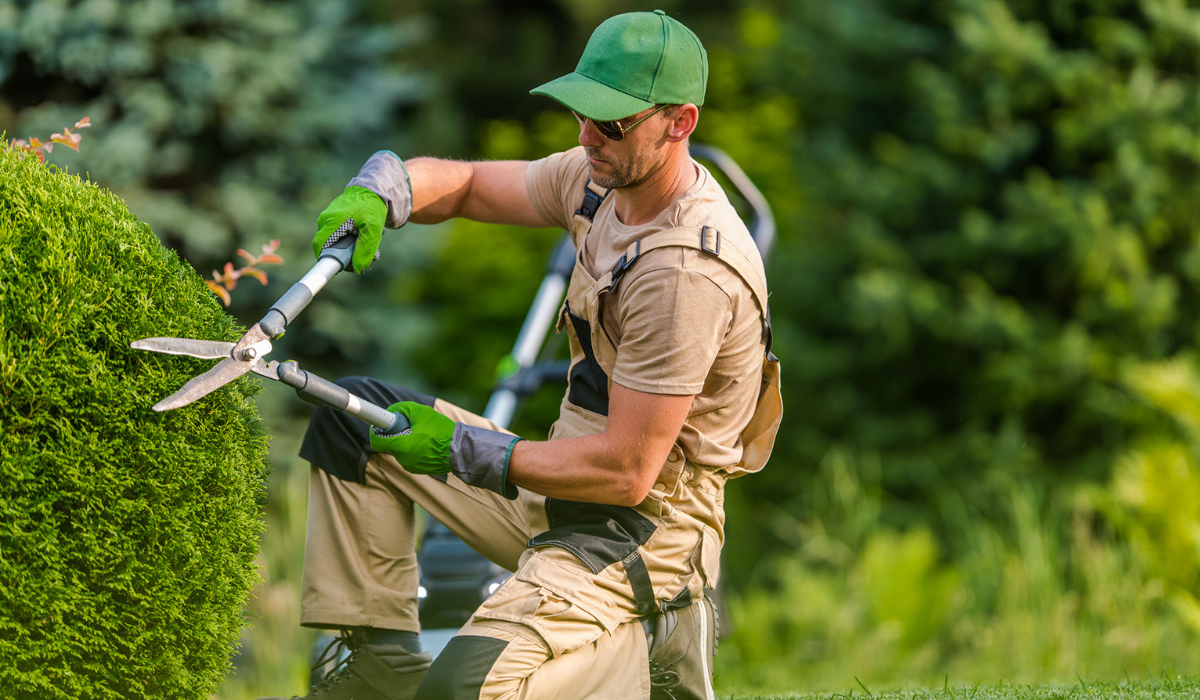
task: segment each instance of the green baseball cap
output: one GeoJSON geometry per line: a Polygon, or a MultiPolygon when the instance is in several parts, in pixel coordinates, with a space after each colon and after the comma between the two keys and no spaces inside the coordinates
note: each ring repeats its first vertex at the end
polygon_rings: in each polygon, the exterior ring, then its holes
{"type": "Polygon", "coordinates": [[[703,104],[708,73],[707,54],[700,41],[692,31],[660,10],[617,15],[603,22],[592,34],[574,72],[530,90],[531,94],[547,96],[583,116],[602,121],[622,119],[659,104],[703,104]]]}

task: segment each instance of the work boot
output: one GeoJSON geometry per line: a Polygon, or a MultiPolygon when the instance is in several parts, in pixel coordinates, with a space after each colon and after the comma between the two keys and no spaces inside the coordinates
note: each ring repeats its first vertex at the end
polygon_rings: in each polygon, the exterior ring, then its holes
{"type": "Polygon", "coordinates": [[[687,605],[676,607],[671,603],[664,606],[665,610],[652,620],[652,632],[649,636],[649,662],[652,700],[714,700],[712,680],[713,665],[719,633],[719,620],[714,606],[706,590],[702,598],[687,605]]]}
{"type": "MultiPolygon", "coordinates": [[[[322,680],[312,686],[303,699],[293,696],[292,700],[412,700],[420,682],[431,664],[432,656],[428,653],[414,654],[398,645],[369,644],[361,632],[344,631],[329,647],[315,666],[320,667],[332,660],[342,658],[326,674],[322,680]]],[[[286,700],[280,697],[265,697],[258,700],[286,700]]]]}

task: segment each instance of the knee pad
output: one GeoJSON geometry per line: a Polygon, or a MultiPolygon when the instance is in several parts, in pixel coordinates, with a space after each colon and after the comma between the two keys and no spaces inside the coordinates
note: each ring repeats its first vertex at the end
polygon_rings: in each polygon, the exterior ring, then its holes
{"type": "Polygon", "coordinates": [[[497,659],[509,643],[499,639],[479,636],[460,635],[454,637],[434,662],[418,689],[415,700],[478,700],[481,689],[497,659]]]}

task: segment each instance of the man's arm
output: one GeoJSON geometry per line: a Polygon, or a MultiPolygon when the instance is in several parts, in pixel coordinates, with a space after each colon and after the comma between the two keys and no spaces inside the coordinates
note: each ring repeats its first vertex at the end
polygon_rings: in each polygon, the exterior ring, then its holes
{"type": "Polygon", "coordinates": [[[546,496],[584,502],[631,506],[636,505],[644,499],[654,483],[686,419],[694,397],[654,394],[632,390],[613,381],[607,426],[603,433],[546,442],[519,441],[513,449],[508,468],[507,482],[546,496]]]}
{"type": "Polygon", "coordinates": [[[412,188],[413,210],[410,220],[416,223],[432,224],[459,217],[487,223],[496,223],[538,227],[546,227],[552,225],[540,216],[532,204],[526,185],[525,176],[528,161],[491,161],[467,162],[422,157],[405,161],[412,188]]]}
{"type": "Polygon", "coordinates": [[[346,222],[352,220],[358,232],[350,267],[357,273],[365,271],[376,258],[384,227],[398,228],[410,220],[420,223],[437,223],[453,217],[463,217],[483,222],[545,227],[553,225],[536,212],[525,183],[526,161],[463,162],[430,158],[416,158],[406,163],[390,151],[378,151],[370,157],[346,188],[318,217],[318,229],[312,240],[313,255],[319,258],[323,250],[346,222]]]}

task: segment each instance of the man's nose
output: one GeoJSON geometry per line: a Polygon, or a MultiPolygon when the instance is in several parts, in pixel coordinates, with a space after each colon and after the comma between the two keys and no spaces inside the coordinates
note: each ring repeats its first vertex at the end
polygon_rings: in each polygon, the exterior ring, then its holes
{"type": "Polygon", "coordinates": [[[579,144],[586,147],[599,147],[604,145],[605,139],[596,128],[594,124],[590,118],[584,118],[580,125],[579,144]]]}

